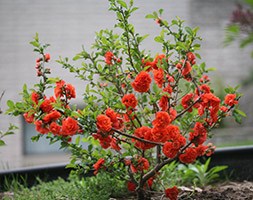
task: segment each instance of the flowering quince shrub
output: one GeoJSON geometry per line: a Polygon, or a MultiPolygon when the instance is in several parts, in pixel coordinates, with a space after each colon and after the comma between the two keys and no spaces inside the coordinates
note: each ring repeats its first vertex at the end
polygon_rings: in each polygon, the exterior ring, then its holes
{"type": "MultiPolygon", "coordinates": [[[[31,139],[36,140],[44,136],[52,142],[61,141],[62,148],[68,148],[72,153],[72,159],[69,166],[85,171],[94,170],[94,175],[103,171],[113,174],[117,178],[126,180],[126,186],[130,192],[136,193],[138,199],[148,199],[154,190],[161,183],[159,177],[160,170],[168,164],[176,160],[184,164],[193,163],[198,157],[211,155],[215,148],[212,144],[206,144],[212,129],[218,126],[222,119],[232,114],[239,123],[244,113],[238,109],[238,101],[241,96],[233,87],[226,88],[227,94],[224,99],[218,98],[211,87],[211,82],[207,74],[211,69],[206,69],[205,64],[200,62],[200,55],[195,52],[200,46],[197,42],[201,39],[197,34],[198,28],[183,27],[183,21],[178,18],[170,23],[161,18],[162,10],[145,16],[154,20],[161,29],[160,34],[153,39],[162,45],[162,53],[153,54],[149,51],[141,49],[141,43],[147,37],[136,33],[133,25],[129,23],[129,17],[137,8],[133,6],[133,0],[127,4],[121,0],[109,0],[110,10],[116,12],[117,22],[114,27],[122,31],[119,35],[110,30],[102,30],[97,33],[93,46],[94,52],[89,53],[84,49],[74,57],[73,61],[82,61],[80,68],[70,63],[68,58],[60,58],[57,62],[86,83],[83,95],[83,109],[78,109],[70,104],[72,99],[76,97],[75,87],[61,79],[50,77],[51,71],[48,66],[51,59],[46,50],[49,45],[41,44],[37,34],[31,43],[40,56],[36,61],[36,69],[39,82],[34,88],[28,90],[25,84],[23,88],[23,101],[15,103],[8,100],[9,109],[8,113],[14,115],[23,115],[27,123],[33,123],[39,134],[31,139]],[[54,92],[53,96],[46,95],[48,90],[54,92]],[[89,143],[88,149],[83,147],[83,143],[89,143]]],[[[179,192],[178,187],[169,184],[162,187],[165,196],[172,200],[177,199],[179,192]]]]}

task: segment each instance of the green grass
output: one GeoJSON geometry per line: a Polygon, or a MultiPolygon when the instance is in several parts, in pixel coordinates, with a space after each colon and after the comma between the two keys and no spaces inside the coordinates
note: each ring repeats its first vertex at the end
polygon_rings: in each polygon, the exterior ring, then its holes
{"type": "Polygon", "coordinates": [[[107,200],[111,197],[116,197],[123,194],[127,194],[125,182],[121,180],[115,180],[112,176],[102,173],[92,177],[88,177],[80,179],[75,176],[71,175],[68,181],[61,178],[50,182],[44,182],[38,179],[38,184],[31,188],[25,187],[20,184],[16,183],[17,187],[10,188],[10,192],[6,193],[2,200],[37,200],[81,200],[79,199],[88,200],[107,200]]]}

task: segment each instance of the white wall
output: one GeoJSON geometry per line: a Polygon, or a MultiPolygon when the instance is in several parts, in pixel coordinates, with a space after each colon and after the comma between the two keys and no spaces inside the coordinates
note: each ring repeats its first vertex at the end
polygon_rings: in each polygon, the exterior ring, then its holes
{"type": "MultiPolygon", "coordinates": [[[[16,101],[20,99],[19,93],[22,89],[23,83],[27,83],[29,87],[37,81],[36,74],[34,67],[35,65],[36,54],[32,52],[32,48],[29,44],[36,32],[38,32],[41,40],[52,45],[48,50],[53,60],[58,59],[58,55],[72,57],[81,50],[81,44],[88,48],[93,41],[95,32],[103,28],[112,28],[115,21],[114,14],[108,11],[108,2],[105,0],[45,0],[41,1],[35,0],[2,0],[0,3],[0,92],[5,90],[5,94],[1,103],[2,110],[6,109],[6,102],[8,98],[16,101]]],[[[224,36],[224,27],[227,23],[231,12],[234,8],[234,1],[224,0],[209,0],[205,1],[197,0],[136,0],[136,5],[141,8],[133,17],[132,21],[136,26],[136,30],[142,34],[151,33],[151,38],[145,42],[143,48],[148,48],[153,50],[154,54],[160,51],[158,45],[151,39],[155,34],[159,34],[159,28],[152,20],[144,19],[145,15],[161,8],[165,9],[164,17],[170,20],[176,16],[186,20],[186,24],[192,26],[200,26],[203,39],[203,48],[201,52],[203,58],[209,67],[217,67],[218,72],[212,76],[219,76],[221,80],[237,86],[239,79],[246,77],[250,66],[247,52],[242,52],[234,44],[229,48],[223,49],[222,44],[224,36]]],[[[4,138],[8,146],[0,147],[0,168],[14,168],[39,163],[58,162],[67,161],[67,156],[56,156],[58,159],[53,156],[23,156],[22,140],[23,136],[22,127],[15,135],[4,138]]],[[[62,70],[59,64],[51,61],[52,74],[61,76],[62,78],[76,86],[78,96],[76,102],[80,102],[84,84],[76,79],[66,71],[62,70]]],[[[10,122],[15,124],[21,126],[21,119],[2,115],[0,117],[0,129],[5,130],[10,122]]]]}

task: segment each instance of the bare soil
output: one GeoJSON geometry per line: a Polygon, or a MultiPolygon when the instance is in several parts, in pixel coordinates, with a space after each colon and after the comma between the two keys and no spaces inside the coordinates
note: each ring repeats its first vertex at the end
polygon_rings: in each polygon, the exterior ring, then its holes
{"type": "MultiPolygon", "coordinates": [[[[253,182],[243,181],[245,182],[230,182],[222,183],[211,186],[206,187],[205,189],[197,188],[180,187],[180,192],[178,200],[253,200],[253,182]]],[[[159,193],[155,193],[157,194],[152,195],[151,200],[168,200],[168,198],[165,198],[164,194],[159,193]]],[[[112,198],[109,200],[136,200],[136,197],[132,196],[131,197],[119,198],[121,199],[116,198],[112,198]]]]}
{"type": "Polygon", "coordinates": [[[189,192],[182,192],[179,199],[182,200],[253,200],[253,182],[243,181],[245,182],[230,182],[226,183],[218,184],[217,185],[208,187],[201,191],[189,192]]]}

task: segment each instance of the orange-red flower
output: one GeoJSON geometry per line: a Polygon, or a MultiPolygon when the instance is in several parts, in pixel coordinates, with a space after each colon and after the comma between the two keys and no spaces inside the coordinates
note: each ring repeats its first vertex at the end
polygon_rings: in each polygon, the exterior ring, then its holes
{"type": "Polygon", "coordinates": [[[112,122],[116,122],[117,120],[117,115],[116,111],[115,113],[113,109],[109,108],[107,108],[105,112],[106,116],[108,116],[111,120],[112,122]]]}
{"type": "MultiPolygon", "coordinates": [[[[194,94],[190,93],[188,94],[187,94],[183,97],[181,102],[184,109],[188,108],[191,104],[192,106],[193,100],[193,98],[194,94]]],[[[188,112],[192,112],[192,108],[191,107],[188,111],[188,112]]]]}
{"type": "Polygon", "coordinates": [[[160,54],[156,56],[153,62],[153,69],[158,69],[158,66],[163,64],[163,60],[165,60],[167,62],[166,56],[164,54],[160,54]]]}
{"type": "Polygon", "coordinates": [[[111,65],[112,65],[112,61],[114,57],[114,55],[111,51],[107,51],[104,56],[105,58],[105,60],[106,64],[111,65]]]}
{"type": "Polygon", "coordinates": [[[155,120],[152,121],[153,126],[158,128],[162,129],[169,125],[171,121],[171,119],[168,113],[164,111],[161,111],[156,113],[156,117],[155,120]]]}
{"type": "Polygon", "coordinates": [[[145,69],[144,70],[148,72],[152,69],[155,64],[153,61],[149,61],[149,60],[142,59],[142,64],[145,69]]]}
{"type": "Polygon", "coordinates": [[[136,189],[136,184],[130,181],[127,182],[127,187],[130,192],[134,192],[136,189]]]}
{"type": "Polygon", "coordinates": [[[40,100],[40,95],[36,92],[32,92],[31,97],[32,101],[36,104],[38,104],[39,98],[40,100]]]}
{"type": "Polygon", "coordinates": [[[227,112],[228,111],[228,107],[224,106],[221,106],[220,109],[222,112],[227,112]]]}
{"type": "Polygon", "coordinates": [[[167,73],[166,77],[169,83],[171,83],[175,81],[174,77],[168,74],[167,73]]]}
{"type": "Polygon", "coordinates": [[[45,61],[46,62],[48,62],[50,59],[50,53],[49,55],[48,53],[44,55],[45,61]]]}
{"type": "Polygon", "coordinates": [[[200,82],[205,83],[210,81],[209,77],[207,75],[203,75],[200,79],[200,82]]]}
{"type": "Polygon", "coordinates": [[[201,101],[202,99],[201,105],[205,108],[206,108],[210,111],[211,121],[212,119],[211,123],[213,123],[217,121],[218,119],[218,113],[220,106],[220,99],[213,94],[211,93],[206,93],[201,96],[201,101]]]}
{"type": "Polygon", "coordinates": [[[150,76],[147,72],[143,71],[141,71],[136,77],[134,81],[134,82],[131,83],[131,84],[135,91],[139,92],[141,93],[146,92],[150,89],[150,85],[152,81],[151,77],[150,76]]]}
{"type": "Polygon", "coordinates": [[[165,191],[165,196],[169,198],[171,200],[177,200],[178,198],[179,191],[177,187],[175,186],[171,188],[167,188],[165,191]]]}
{"type": "Polygon", "coordinates": [[[123,125],[123,120],[121,116],[112,109],[111,108],[107,108],[106,112],[105,110],[106,117],[107,115],[110,119],[112,123],[112,127],[116,129],[120,129],[122,128],[124,124],[123,125]]]}
{"type": "Polygon", "coordinates": [[[94,170],[95,168],[94,174],[96,175],[97,174],[99,169],[104,165],[105,161],[105,159],[101,158],[93,165],[94,170]]]}
{"type": "Polygon", "coordinates": [[[236,94],[227,94],[225,97],[224,103],[230,106],[232,106],[238,104],[238,100],[236,100],[236,94]]]}
{"type": "Polygon", "coordinates": [[[56,87],[54,89],[54,93],[56,98],[62,97],[63,95],[63,88],[65,84],[65,81],[63,80],[59,80],[61,81],[56,82],[56,87]]]}
{"type": "Polygon", "coordinates": [[[61,117],[61,113],[55,110],[53,110],[53,111],[43,117],[43,121],[44,123],[48,123],[55,120],[59,119],[61,117]]]}
{"type": "Polygon", "coordinates": [[[104,136],[99,138],[99,141],[102,148],[106,149],[110,147],[111,146],[112,138],[109,134],[108,136],[104,136]]]}
{"type": "Polygon", "coordinates": [[[75,134],[79,129],[78,122],[74,119],[70,117],[66,117],[68,118],[62,120],[62,129],[61,134],[67,136],[71,136],[75,134]]]}
{"type": "MultiPolygon", "coordinates": [[[[200,91],[203,93],[210,93],[211,91],[210,87],[208,85],[204,84],[200,86],[199,87],[200,91]]],[[[197,90],[196,88],[195,93],[198,95],[200,95],[198,88],[197,90]]]]}
{"type": "Polygon", "coordinates": [[[176,118],[177,114],[177,111],[171,107],[169,110],[169,112],[171,120],[172,121],[176,118]]]}
{"type": "Polygon", "coordinates": [[[37,131],[42,134],[46,134],[50,131],[49,130],[45,124],[40,120],[36,120],[34,123],[36,131],[37,131]]]}
{"type": "Polygon", "coordinates": [[[171,124],[166,127],[167,130],[168,140],[171,140],[175,141],[178,137],[180,134],[180,130],[178,126],[171,124]]]}
{"type": "Polygon", "coordinates": [[[136,158],[138,159],[135,163],[131,163],[130,166],[131,169],[133,173],[135,173],[139,171],[148,170],[150,165],[147,159],[143,157],[139,157],[141,158],[136,158]]]}
{"type": "Polygon", "coordinates": [[[166,127],[164,128],[155,127],[151,129],[151,133],[152,135],[153,141],[158,142],[166,142],[169,138],[168,131],[166,127]]]}
{"type": "Polygon", "coordinates": [[[55,103],[56,99],[55,101],[54,97],[50,97],[49,99],[46,98],[42,103],[40,106],[40,108],[43,112],[48,113],[52,111],[53,109],[53,103],[55,103]]]}
{"type": "Polygon", "coordinates": [[[58,98],[65,96],[67,97],[67,99],[75,98],[76,96],[76,94],[74,86],[70,84],[66,84],[65,81],[61,80],[57,82],[56,81],[56,86],[54,90],[55,96],[58,98]]]}
{"type": "Polygon", "coordinates": [[[56,135],[60,135],[61,133],[61,126],[55,122],[52,122],[49,127],[50,132],[51,132],[56,135]]]}
{"type": "Polygon", "coordinates": [[[197,62],[195,61],[196,57],[195,54],[191,52],[188,52],[187,54],[187,58],[192,65],[193,65],[197,62]]]}
{"type": "Polygon", "coordinates": [[[167,111],[168,109],[168,97],[166,96],[162,96],[161,99],[160,99],[158,104],[162,111],[167,111]]]}
{"type": "Polygon", "coordinates": [[[183,60],[175,66],[181,71],[182,75],[186,78],[189,73],[190,73],[192,69],[191,64],[189,61],[185,61],[183,60]],[[184,63],[184,67],[183,65],[184,63]]]}
{"type": "Polygon", "coordinates": [[[165,142],[165,143],[162,150],[165,156],[169,158],[174,158],[177,154],[178,153],[178,149],[176,148],[174,148],[173,142],[165,142]]]}
{"type": "Polygon", "coordinates": [[[202,123],[198,122],[197,121],[193,129],[193,132],[190,132],[189,137],[190,135],[189,140],[193,142],[194,144],[199,145],[203,144],[205,142],[207,138],[207,132],[205,128],[202,123]]]}
{"type": "Polygon", "coordinates": [[[172,87],[169,85],[167,85],[163,90],[163,91],[169,93],[170,95],[173,91],[172,87]]]}
{"type": "Polygon", "coordinates": [[[179,160],[183,163],[189,164],[187,163],[193,163],[196,159],[198,155],[198,153],[195,148],[190,147],[188,148],[184,151],[184,153],[179,156],[179,160]]]}
{"type": "Polygon", "coordinates": [[[162,68],[158,68],[160,69],[153,69],[154,78],[155,82],[158,86],[160,88],[162,88],[163,83],[165,82],[164,79],[164,72],[162,68]]]}
{"type": "Polygon", "coordinates": [[[118,144],[117,140],[114,138],[112,138],[110,144],[111,148],[117,151],[120,151],[121,149],[121,148],[118,144]]]}
{"type": "Polygon", "coordinates": [[[198,156],[204,156],[205,155],[208,148],[208,146],[204,145],[199,145],[194,149],[196,149],[198,156]]]}
{"type": "Polygon", "coordinates": [[[122,103],[126,106],[127,109],[130,108],[134,109],[136,107],[138,102],[134,94],[125,94],[122,99],[122,103]]]}
{"type": "Polygon", "coordinates": [[[23,116],[26,122],[29,123],[33,123],[34,119],[34,114],[31,114],[27,112],[23,114],[23,116]]]}
{"type": "MultiPolygon", "coordinates": [[[[134,136],[136,136],[136,137],[150,141],[152,141],[153,140],[151,132],[151,128],[144,126],[143,127],[137,128],[134,132],[134,136]]],[[[154,145],[146,142],[142,142],[136,139],[132,139],[133,143],[135,143],[135,146],[143,150],[149,149],[153,147],[154,147],[154,145]]]]}
{"type": "Polygon", "coordinates": [[[112,127],[112,123],[110,118],[108,116],[101,114],[99,115],[98,115],[96,119],[97,121],[97,128],[103,132],[108,132],[110,131],[112,127]]]}
{"type": "Polygon", "coordinates": [[[76,94],[74,86],[70,84],[66,84],[65,89],[65,95],[68,99],[75,98],[76,98],[76,94]]]}

